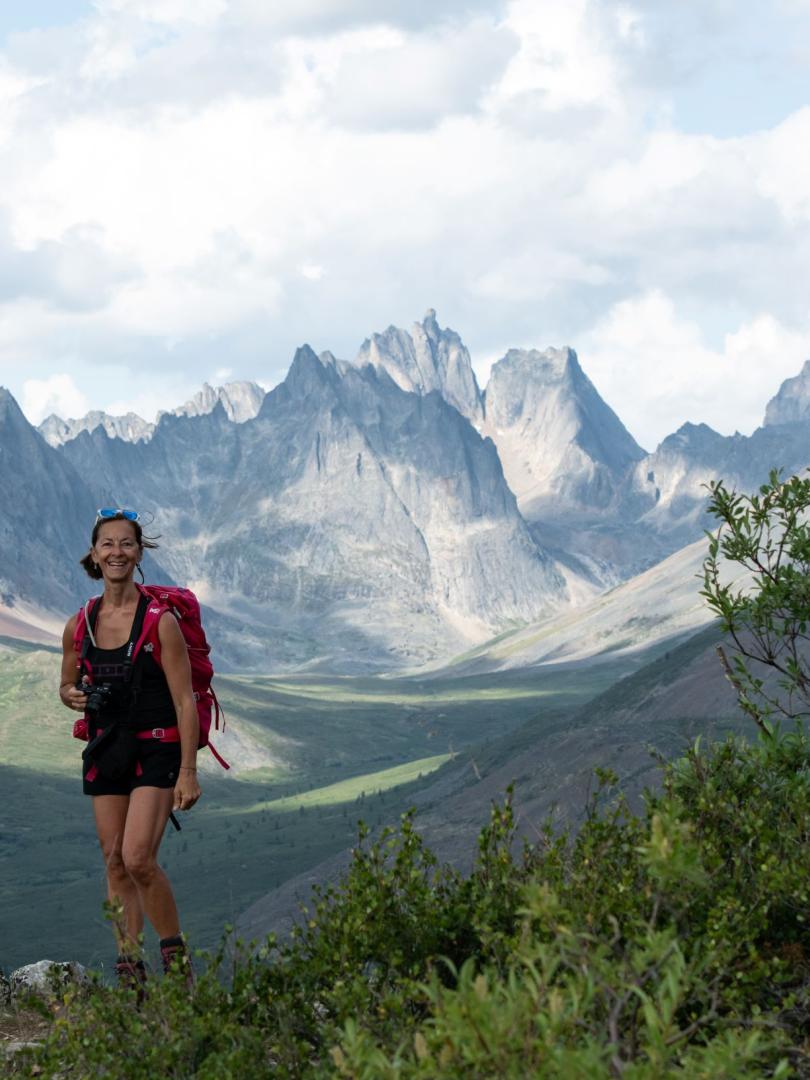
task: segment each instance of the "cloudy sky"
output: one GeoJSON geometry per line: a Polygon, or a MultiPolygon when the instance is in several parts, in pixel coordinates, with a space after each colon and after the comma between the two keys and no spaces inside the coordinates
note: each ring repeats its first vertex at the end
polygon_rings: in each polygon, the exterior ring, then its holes
{"type": "Polygon", "coordinates": [[[355,0],[28,0],[0,9],[0,376],[35,423],[51,411],[76,417],[91,407],[145,414],[185,401],[204,381],[250,378],[271,386],[284,376],[295,347],[304,342],[352,359],[365,336],[392,323],[407,327],[430,307],[465,339],[483,384],[491,363],[512,346],[572,345],[598,389],[647,448],[688,419],[728,432],[757,427],[768,397],[810,357],[810,0],[355,0]]]}

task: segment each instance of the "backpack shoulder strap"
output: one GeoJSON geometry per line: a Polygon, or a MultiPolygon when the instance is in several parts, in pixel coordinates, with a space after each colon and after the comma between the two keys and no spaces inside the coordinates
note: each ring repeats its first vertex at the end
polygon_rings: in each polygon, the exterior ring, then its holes
{"type": "Polygon", "coordinates": [[[161,650],[158,629],[160,619],[164,613],[172,609],[166,604],[162,603],[145,590],[139,587],[141,594],[147,601],[143,617],[143,621],[132,656],[133,662],[142,651],[151,653],[156,662],[161,666],[161,650]]]}
{"type": "Polygon", "coordinates": [[[91,597],[79,610],[76,617],[73,640],[73,648],[77,655],[77,666],[81,667],[86,659],[89,648],[91,644],[95,645],[94,630],[98,612],[98,602],[101,597],[91,597]]]}

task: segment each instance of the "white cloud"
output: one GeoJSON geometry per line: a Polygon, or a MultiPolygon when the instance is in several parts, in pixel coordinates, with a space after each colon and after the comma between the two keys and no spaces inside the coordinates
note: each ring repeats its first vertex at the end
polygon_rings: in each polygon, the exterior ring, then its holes
{"type": "Polygon", "coordinates": [[[121,416],[131,412],[150,422],[154,422],[159,411],[168,411],[190,400],[200,389],[201,381],[178,374],[157,375],[151,372],[148,381],[140,378],[133,372],[129,372],[120,382],[118,396],[109,399],[105,405],[104,411],[111,415],[121,416]]]}
{"type": "Polygon", "coordinates": [[[23,382],[21,408],[30,422],[37,425],[49,415],[55,413],[64,418],[70,417],[77,418],[83,416],[90,408],[87,397],[77,387],[71,375],[63,373],[52,375],[45,379],[28,379],[23,382]]]}
{"type": "Polygon", "coordinates": [[[492,0],[385,0],[384,4],[377,0],[300,0],[270,3],[265,0],[231,0],[229,8],[230,20],[237,25],[247,25],[254,31],[261,28],[279,33],[316,35],[369,24],[382,24],[419,29],[431,24],[466,17],[480,10],[490,11],[499,9],[501,4],[492,0]]]}
{"type": "Polygon", "coordinates": [[[503,72],[507,62],[518,46],[519,38],[506,27],[494,26],[492,20],[479,19],[464,26],[451,25],[432,32],[408,34],[386,30],[356,32],[328,45],[328,53],[338,44],[338,55],[322,59],[324,92],[322,107],[338,124],[384,131],[398,128],[409,129],[430,126],[455,113],[475,112],[485,92],[503,72]]]}
{"type": "Polygon", "coordinates": [[[679,315],[672,300],[657,290],[618,303],[581,339],[580,357],[583,367],[638,441],[649,450],[684,421],[703,422],[726,435],[737,429],[749,434],[762,423],[766,404],[784,379],[796,374],[810,354],[810,328],[798,329],[784,326],[768,314],[757,315],[724,336],[722,348],[711,348],[697,324],[679,315]]]}
{"type": "Polygon", "coordinates": [[[810,107],[806,107],[789,117],[775,129],[757,139],[752,148],[759,189],[776,203],[791,225],[806,226],[810,219],[810,107]]]}
{"type": "Polygon", "coordinates": [[[315,263],[304,263],[298,268],[301,276],[310,281],[315,282],[320,281],[325,272],[322,266],[315,263]]]}
{"type": "Polygon", "coordinates": [[[628,34],[628,12],[620,7],[612,19],[606,19],[599,6],[588,0],[567,0],[566,4],[553,0],[511,0],[504,23],[519,37],[520,50],[510,64],[497,91],[499,97],[506,98],[529,94],[542,95],[544,107],[554,110],[576,105],[597,104],[601,107],[618,105],[622,97],[623,72],[619,62],[606,40],[610,31],[626,38],[628,34]]]}
{"type": "Polygon", "coordinates": [[[95,6],[102,16],[124,15],[136,19],[172,26],[188,24],[197,25],[209,25],[216,22],[228,9],[228,0],[94,0],[95,6]]]}
{"type": "MultiPolygon", "coordinates": [[[[227,362],[239,378],[279,379],[300,341],[350,357],[364,335],[393,321],[405,324],[429,306],[463,334],[475,357],[491,358],[503,344],[574,344],[597,382],[623,417],[626,402],[654,438],[687,418],[745,427],[773,388],[770,373],[745,357],[766,354],[765,326],[777,327],[786,366],[803,338],[810,239],[810,109],[798,110],[767,129],[731,138],[679,130],[672,96],[693,77],[688,61],[705,71],[713,50],[741,53],[735,13],[719,2],[693,13],[653,0],[616,5],[605,0],[514,0],[510,2],[322,0],[269,4],[254,0],[103,0],[95,16],[70,29],[16,37],[0,77],[0,210],[9,223],[0,240],[0,364],[19,393],[23,374],[40,381],[68,369],[95,407],[116,399],[115,372],[163,375],[174,367],[191,392],[199,375],[227,362]],[[696,392],[694,373],[738,364],[750,397],[696,392]],[[622,365],[655,353],[657,379],[624,379],[622,365]],[[637,406],[642,382],[653,397],[649,410],[637,406]]],[[[777,12],[760,47],[780,56],[798,23],[781,23],[777,12]]],[[[171,407],[184,397],[162,383],[147,407],[171,407]]]]}

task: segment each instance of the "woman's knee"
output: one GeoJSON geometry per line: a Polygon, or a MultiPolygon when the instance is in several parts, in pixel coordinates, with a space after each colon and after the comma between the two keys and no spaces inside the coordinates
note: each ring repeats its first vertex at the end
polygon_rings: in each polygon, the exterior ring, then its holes
{"type": "Polygon", "coordinates": [[[127,871],[125,867],[121,849],[119,845],[111,845],[109,846],[102,846],[102,851],[106,870],[108,877],[115,879],[127,876],[127,871]]]}
{"type": "Polygon", "coordinates": [[[153,853],[147,849],[139,848],[128,849],[125,847],[122,852],[122,866],[131,879],[140,885],[148,885],[154,877],[158,870],[158,863],[153,853]]]}

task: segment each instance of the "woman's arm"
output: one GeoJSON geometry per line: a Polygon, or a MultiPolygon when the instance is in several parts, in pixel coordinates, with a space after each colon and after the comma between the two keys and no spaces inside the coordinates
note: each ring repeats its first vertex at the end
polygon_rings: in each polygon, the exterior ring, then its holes
{"type": "Polygon", "coordinates": [[[84,711],[86,702],[86,695],[75,688],[78,680],[77,658],[73,645],[73,639],[77,616],[73,615],[68,621],[63,632],[63,654],[60,680],[59,695],[62,702],[65,706],[77,711],[84,711]]]}
{"type": "Polygon", "coordinates": [[[186,644],[176,619],[171,613],[167,612],[159,619],[158,630],[161,653],[161,664],[174,704],[181,741],[181,758],[180,773],[175,789],[174,809],[186,810],[193,806],[201,794],[197,780],[196,762],[199,734],[199,722],[191,681],[191,671],[186,644]]]}

